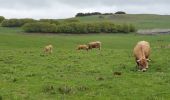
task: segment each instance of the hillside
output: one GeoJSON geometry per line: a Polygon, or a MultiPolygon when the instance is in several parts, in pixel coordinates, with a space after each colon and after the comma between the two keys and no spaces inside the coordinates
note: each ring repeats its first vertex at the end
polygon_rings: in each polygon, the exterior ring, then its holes
{"type": "Polygon", "coordinates": [[[131,23],[136,25],[137,27],[137,28],[141,29],[145,29],[160,28],[170,28],[170,15],[163,15],[147,14],[126,14],[124,15],[101,15],[103,16],[99,15],[93,16],[80,17],[76,17],[76,19],[80,19],[78,20],[87,22],[92,21],[111,21],[117,23],[131,23]]]}

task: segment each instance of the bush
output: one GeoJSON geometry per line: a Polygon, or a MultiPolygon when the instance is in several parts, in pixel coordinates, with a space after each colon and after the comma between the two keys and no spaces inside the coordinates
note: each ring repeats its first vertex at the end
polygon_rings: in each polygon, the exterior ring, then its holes
{"type": "Polygon", "coordinates": [[[122,11],[119,11],[114,14],[126,14],[126,13],[122,11]]]}
{"type": "Polygon", "coordinates": [[[88,32],[85,24],[81,23],[65,23],[67,24],[63,24],[56,27],[56,32],[59,33],[87,33],[88,32]]]}
{"type": "Polygon", "coordinates": [[[87,29],[88,33],[100,33],[101,31],[100,23],[87,23],[87,29]]]}
{"type": "Polygon", "coordinates": [[[6,20],[2,21],[1,25],[4,27],[20,27],[27,23],[35,22],[35,20],[33,19],[4,19],[6,20]]]}
{"type": "Polygon", "coordinates": [[[125,24],[124,24],[120,27],[122,27],[121,30],[122,28],[121,32],[125,33],[129,33],[130,32],[130,28],[129,25],[125,24]]]}
{"type": "Polygon", "coordinates": [[[51,24],[46,22],[35,22],[33,23],[28,23],[23,26],[24,31],[29,32],[36,32],[49,33],[54,33],[56,30],[56,25],[55,24],[51,24]]]}
{"type": "Polygon", "coordinates": [[[136,32],[137,30],[135,26],[131,24],[129,25],[130,31],[131,32],[136,32]]]}
{"type": "Polygon", "coordinates": [[[39,22],[47,22],[51,24],[55,24],[58,25],[61,23],[55,19],[40,19],[39,22]]]}
{"type": "Polygon", "coordinates": [[[0,16],[0,23],[4,20],[6,19],[2,16],[0,16]]]}
{"type": "Polygon", "coordinates": [[[101,32],[106,33],[114,33],[118,32],[117,29],[116,25],[114,23],[110,22],[101,22],[100,25],[101,32]]]}

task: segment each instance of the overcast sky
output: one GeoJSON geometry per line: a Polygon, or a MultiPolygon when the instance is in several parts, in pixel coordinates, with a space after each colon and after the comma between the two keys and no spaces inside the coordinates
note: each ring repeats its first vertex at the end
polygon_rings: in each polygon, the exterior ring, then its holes
{"type": "Polygon", "coordinates": [[[3,16],[7,18],[33,18],[37,19],[44,18],[57,18],[55,19],[62,18],[66,18],[73,17],[76,13],[81,12],[92,12],[113,13],[117,11],[124,11],[131,14],[145,13],[164,14],[170,14],[170,0],[0,0],[0,16],[3,16]]]}

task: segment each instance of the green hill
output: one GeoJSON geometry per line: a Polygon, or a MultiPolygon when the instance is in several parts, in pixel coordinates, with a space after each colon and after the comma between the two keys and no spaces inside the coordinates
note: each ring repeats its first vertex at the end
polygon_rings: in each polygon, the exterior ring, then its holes
{"type": "Polygon", "coordinates": [[[80,19],[78,20],[87,22],[92,21],[111,21],[117,23],[131,23],[136,25],[137,27],[137,28],[141,29],[145,29],[160,28],[170,28],[170,15],[163,15],[147,14],[125,14],[117,15],[119,14],[116,14],[112,15],[98,15],[92,16],[80,17],[76,17],[76,19],[80,19]]]}

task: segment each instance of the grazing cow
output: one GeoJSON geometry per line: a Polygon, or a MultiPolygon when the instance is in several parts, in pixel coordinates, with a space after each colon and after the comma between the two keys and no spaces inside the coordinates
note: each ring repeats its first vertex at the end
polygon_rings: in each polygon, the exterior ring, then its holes
{"type": "Polygon", "coordinates": [[[134,52],[135,59],[137,64],[137,66],[139,70],[146,71],[148,69],[148,65],[150,52],[151,51],[150,48],[150,44],[148,42],[144,41],[140,41],[140,43],[139,41],[135,47],[133,52],[134,52]]]}
{"type": "Polygon", "coordinates": [[[53,46],[52,45],[48,45],[44,47],[44,52],[46,53],[50,53],[50,55],[53,51],[53,46]]]}
{"type": "Polygon", "coordinates": [[[101,42],[99,41],[94,41],[96,42],[92,42],[88,43],[89,50],[90,49],[95,48],[99,48],[97,49],[101,50],[101,42]]]}
{"type": "Polygon", "coordinates": [[[88,52],[89,47],[88,49],[88,45],[79,45],[77,48],[77,50],[87,50],[88,52]]]}

